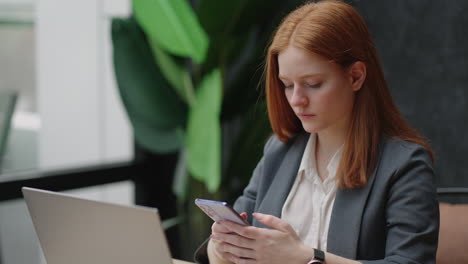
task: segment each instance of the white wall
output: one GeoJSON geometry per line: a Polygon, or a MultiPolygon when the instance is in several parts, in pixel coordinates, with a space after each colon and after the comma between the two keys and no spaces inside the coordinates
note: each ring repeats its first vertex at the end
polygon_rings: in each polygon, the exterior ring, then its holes
{"type": "Polygon", "coordinates": [[[67,167],[96,162],[102,159],[100,152],[101,146],[102,105],[101,101],[103,88],[99,82],[100,73],[98,52],[100,47],[98,42],[99,22],[98,1],[94,0],[68,1],[56,0],[39,0],[36,5],[37,59],[37,81],[38,107],[42,122],[42,127],[39,135],[39,166],[46,169],[60,167],[67,167]]]}
{"type": "Polygon", "coordinates": [[[78,166],[100,162],[120,160],[128,160],[132,155],[131,131],[118,96],[112,71],[110,33],[110,17],[114,14],[130,13],[128,1],[81,0],[77,1],[49,0],[39,0],[36,5],[38,106],[42,125],[39,136],[39,167],[47,169],[52,168],[78,166]]]}

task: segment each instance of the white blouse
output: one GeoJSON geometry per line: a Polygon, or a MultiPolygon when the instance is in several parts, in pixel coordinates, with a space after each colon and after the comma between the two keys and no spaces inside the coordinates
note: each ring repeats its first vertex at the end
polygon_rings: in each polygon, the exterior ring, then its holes
{"type": "Polygon", "coordinates": [[[337,185],[335,178],[341,157],[343,146],[338,149],[331,159],[327,167],[328,177],[322,182],[317,172],[316,167],[315,147],[316,143],[316,134],[312,133],[310,136],[302,158],[297,176],[290,192],[282,209],[282,218],[292,226],[300,238],[307,246],[323,250],[327,250],[327,238],[332,210],[336,195],[337,185]]]}

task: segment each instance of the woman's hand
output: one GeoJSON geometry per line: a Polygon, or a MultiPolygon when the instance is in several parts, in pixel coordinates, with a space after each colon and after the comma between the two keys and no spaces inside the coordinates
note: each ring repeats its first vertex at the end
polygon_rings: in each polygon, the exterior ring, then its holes
{"type": "Polygon", "coordinates": [[[225,232],[214,232],[211,237],[213,241],[218,241],[216,251],[219,256],[226,260],[232,261],[237,264],[255,264],[296,263],[303,264],[310,260],[312,256],[312,249],[307,248],[302,242],[294,230],[288,223],[283,220],[273,216],[257,213],[252,214],[261,223],[274,229],[259,228],[251,226],[244,226],[228,221],[223,221],[219,224],[224,228],[218,227],[225,232]]]}
{"type": "MultiPolygon", "coordinates": [[[[209,241],[208,248],[208,254],[210,261],[210,263],[231,263],[228,258],[225,257],[229,254],[225,254],[221,249],[223,246],[221,241],[212,239],[209,241]]],[[[227,234],[231,233],[231,231],[224,226],[218,223],[218,222],[214,222],[212,226],[212,233],[211,237],[218,235],[227,234]]],[[[246,221],[247,218],[247,213],[244,212],[240,214],[246,221]]]]}

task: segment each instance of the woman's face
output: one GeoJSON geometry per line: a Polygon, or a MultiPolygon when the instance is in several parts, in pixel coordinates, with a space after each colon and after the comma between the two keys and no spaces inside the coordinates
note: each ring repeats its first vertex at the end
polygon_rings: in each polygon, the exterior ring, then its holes
{"type": "MultiPolygon", "coordinates": [[[[301,122],[305,131],[317,133],[327,130],[346,130],[351,115],[355,93],[362,86],[356,84],[356,80],[351,73],[351,69],[354,65],[349,70],[344,70],[337,64],[329,61],[318,55],[302,50],[291,45],[278,55],[279,74],[279,78],[284,85],[284,91],[287,99],[292,109],[301,122]]],[[[365,66],[364,68],[364,78],[365,76],[365,66]]]]}

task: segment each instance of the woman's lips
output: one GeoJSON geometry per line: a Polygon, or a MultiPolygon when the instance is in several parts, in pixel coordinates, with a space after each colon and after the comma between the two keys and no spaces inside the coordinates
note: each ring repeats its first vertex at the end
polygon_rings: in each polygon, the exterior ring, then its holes
{"type": "Polygon", "coordinates": [[[297,114],[297,116],[301,119],[309,119],[313,117],[315,117],[315,115],[313,114],[297,114]]]}

